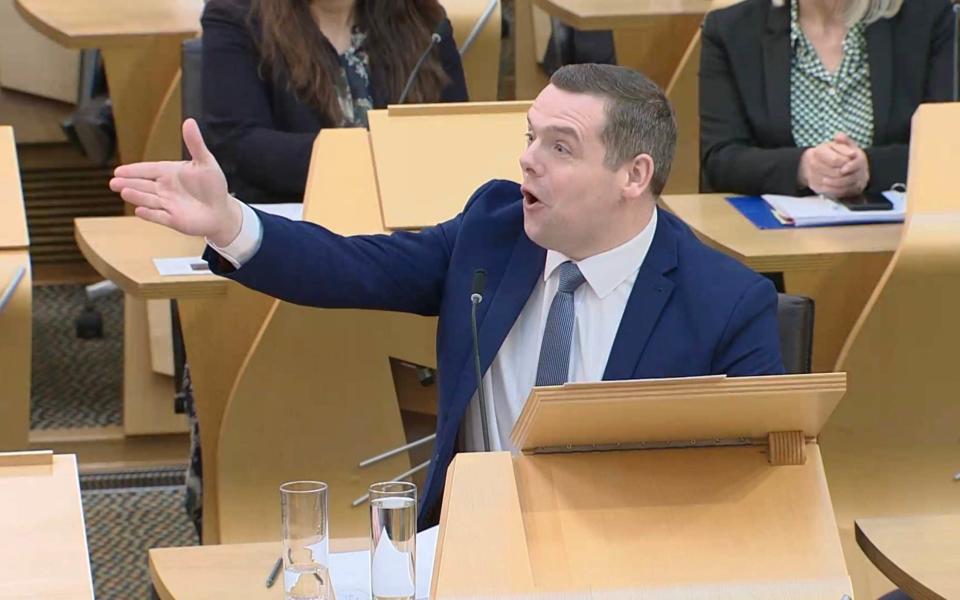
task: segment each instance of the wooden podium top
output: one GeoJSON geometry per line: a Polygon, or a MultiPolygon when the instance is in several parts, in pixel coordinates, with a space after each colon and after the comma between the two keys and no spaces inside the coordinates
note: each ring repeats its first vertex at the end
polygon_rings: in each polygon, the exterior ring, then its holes
{"type": "Polygon", "coordinates": [[[75,220],[75,233],[77,242],[84,256],[99,273],[114,282],[128,294],[147,299],[154,299],[219,296],[225,294],[229,281],[211,274],[191,276],[160,276],[153,262],[153,258],[199,256],[204,249],[203,239],[183,235],[161,226],[132,216],[120,217],[81,218],[75,220]]]}
{"type": "Polygon", "coordinates": [[[661,200],[664,207],[688,224],[706,243],[735,258],[758,272],[775,272],[796,269],[814,269],[822,267],[844,255],[862,253],[893,252],[899,243],[902,230],[902,224],[888,224],[761,230],[744,217],[725,199],[729,194],[696,194],[689,195],[663,196],[661,200]]]}
{"type": "Polygon", "coordinates": [[[94,598],[75,455],[59,455],[48,457],[47,464],[16,466],[4,466],[17,459],[13,454],[0,455],[0,529],[3,533],[0,539],[0,599],[20,600],[28,598],[42,598],[50,600],[77,600],[94,598]]]}
{"type": "Polygon", "coordinates": [[[387,229],[419,229],[448,220],[460,212],[476,189],[491,179],[521,180],[519,157],[525,147],[526,117],[530,102],[506,102],[400,106],[369,112],[370,132],[384,222],[387,229]]]}
{"type": "Polygon", "coordinates": [[[29,244],[19,170],[13,131],[12,127],[6,126],[0,126],[0,250],[17,249],[27,248],[29,244]]]}
{"type": "Polygon", "coordinates": [[[203,0],[165,0],[161,2],[147,2],[123,0],[73,0],[66,2],[60,0],[15,0],[18,12],[36,29],[63,46],[70,48],[93,48],[128,43],[132,37],[158,36],[193,37],[200,32],[200,17],[203,7],[203,0]]]}
{"type": "Polygon", "coordinates": [[[901,589],[917,600],[929,600],[960,597],[960,514],[947,515],[928,515],[909,517],[861,519],[856,520],[856,539],[861,548],[874,565],[901,589]]]}
{"type": "Polygon", "coordinates": [[[534,4],[566,24],[581,30],[601,30],[636,27],[648,22],[648,17],[670,15],[698,15],[732,4],[735,0],[533,0],[534,4]]]}

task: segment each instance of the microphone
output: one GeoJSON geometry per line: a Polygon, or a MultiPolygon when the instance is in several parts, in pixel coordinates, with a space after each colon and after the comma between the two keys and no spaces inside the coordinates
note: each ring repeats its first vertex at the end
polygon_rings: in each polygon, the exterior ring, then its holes
{"type": "Polygon", "coordinates": [[[471,297],[471,321],[475,371],[478,389],[477,390],[484,447],[484,452],[490,452],[491,446],[489,433],[488,416],[482,379],[482,375],[477,328],[477,307],[483,300],[483,292],[485,285],[486,273],[485,269],[476,269],[474,273],[471,297]]]}
{"type": "Polygon", "coordinates": [[[441,42],[443,33],[450,29],[445,19],[440,22],[435,32],[431,34],[430,42],[427,48],[421,55],[412,70],[398,99],[397,104],[402,104],[404,103],[423,64],[430,52],[441,42]]]}

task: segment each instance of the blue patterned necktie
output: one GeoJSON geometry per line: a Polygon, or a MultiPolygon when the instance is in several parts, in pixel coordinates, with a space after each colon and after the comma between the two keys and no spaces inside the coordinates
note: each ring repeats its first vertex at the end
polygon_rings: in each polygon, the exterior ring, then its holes
{"type": "Polygon", "coordinates": [[[568,381],[570,355],[575,317],[574,292],[586,280],[576,264],[568,261],[559,265],[559,286],[556,294],[552,301],[546,322],[540,352],[535,386],[560,385],[568,381]]]}

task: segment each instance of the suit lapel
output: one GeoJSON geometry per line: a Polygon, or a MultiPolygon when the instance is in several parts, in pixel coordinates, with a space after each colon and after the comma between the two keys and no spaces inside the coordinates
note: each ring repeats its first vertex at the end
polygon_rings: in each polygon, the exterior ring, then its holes
{"type": "Polygon", "coordinates": [[[790,77],[791,57],[789,1],[782,7],[770,7],[767,14],[766,25],[762,38],[765,91],[770,123],[775,132],[778,143],[782,145],[793,145],[790,106],[790,77]]]}
{"type": "Polygon", "coordinates": [[[873,145],[880,145],[886,143],[885,137],[892,100],[893,87],[892,82],[892,67],[894,60],[892,38],[892,26],[889,19],[880,19],[867,27],[865,33],[866,38],[870,73],[871,91],[874,120],[874,130],[873,145]]]}
{"type": "Polygon", "coordinates": [[[677,239],[668,222],[669,216],[661,211],[658,217],[657,229],[649,251],[639,271],[618,329],[603,377],[604,380],[619,380],[632,378],[637,365],[663,309],[671,296],[675,285],[665,274],[677,266],[677,239]]]}

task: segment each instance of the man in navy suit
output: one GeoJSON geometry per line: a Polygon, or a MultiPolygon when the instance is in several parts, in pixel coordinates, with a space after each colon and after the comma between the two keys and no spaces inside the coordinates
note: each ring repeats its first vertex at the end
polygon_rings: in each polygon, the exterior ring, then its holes
{"type": "Polygon", "coordinates": [[[731,259],[703,245],[679,219],[655,207],[668,175],[677,136],[672,109],[660,89],[636,71],[608,65],[571,65],[558,70],[528,112],[528,146],[520,158],[524,182],[491,181],[476,191],[458,217],[416,233],[343,237],[314,224],[293,221],[257,212],[229,195],[223,175],[192,121],[184,124],[184,138],[193,161],[119,166],[110,187],[135,206],[137,216],[208,240],[205,257],[215,272],[285,301],[326,308],[368,308],[439,316],[437,347],[439,387],[438,433],[420,515],[422,526],[436,521],[447,467],[457,449],[484,449],[470,332],[471,287],[475,269],[487,270],[485,299],[478,309],[479,341],[490,448],[510,450],[509,434],[532,386],[573,382],[723,374],[738,376],[782,373],[773,284],[731,259]]]}

